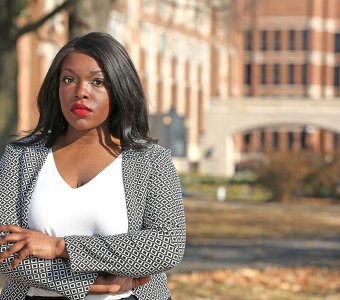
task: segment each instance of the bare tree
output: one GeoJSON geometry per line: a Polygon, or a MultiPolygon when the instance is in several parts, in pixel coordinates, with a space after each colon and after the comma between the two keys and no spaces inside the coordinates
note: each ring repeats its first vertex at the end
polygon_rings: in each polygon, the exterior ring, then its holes
{"type": "Polygon", "coordinates": [[[26,0],[0,0],[0,84],[0,152],[8,140],[9,136],[16,133],[17,119],[17,72],[18,68],[17,63],[17,57],[16,44],[19,37],[26,33],[36,30],[57,13],[72,5],[75,0],[66,0],[56,7],[50,12],[35,22],[29,23],[21,27],[17,26],[17,19],[30,2],[26,0]]]}
{"type": "Polygon", "coordinates": [[[16,45],[18,38],[29,32],[35,31],[39,28],[55,15],[63,10],[68,9],[70,13],[70,37],[86,32],[96,30],[106,30],[110,12],[113,4],[117,0],[66,0],[35,22],[30,22],[21,27],[18,24],[17,19],[25,10],[30,4],[31,0],[0,0],[0,98],[0,152],[2,152],[5,144],[8,142],[10,135],[16,134],[17,126],[17,112],[18,108],[17,101],[17,72],[18,70],[16,45]]]}
{"type": "Polygon", "coordinates": [[[169,19],[170,23],[173,20],[176,9],[191,10],[194,14],[197,19],[208,15],[211,16],[216,31],[216,29],[222,30],[226,34],[236,30],[241,30],[242,17],[245,13],[249,13],[250,11],[254,10],[256,6],[260,0],[194,0],[183,2],[176,0],[157,0],[162,3],[169,6],[172,14],[169,19]]]}
{"type": "Polygon", "coordinates": [[[112,9],[113,3],[117,0],[82,0],[80,1],[76,1],[72,11],[70,15],[70,33],[71,37],[77,36],[84,33],[96,30],[97,31],[106,31],[109,18],[112,9]]]}

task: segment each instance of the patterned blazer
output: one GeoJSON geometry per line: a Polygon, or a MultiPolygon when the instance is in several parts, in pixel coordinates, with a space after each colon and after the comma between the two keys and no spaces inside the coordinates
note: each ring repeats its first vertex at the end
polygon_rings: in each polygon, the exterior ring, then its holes
{"type": "MultiPolygon", "coordinates": [[[[146,152],[127,150],[123,152],[122,169],[128,216],[128,233],[112,236],[97,235],[93,236],[65,236],[69,259],[58,258],[50,260],[33,257],[26,257],[15,270],[9,270],[9,266],[14,257],[10,257],[0,264],[0,272],[6,276],[7,280],[0,296],[0,300],[23,300],[30,286],[48,289],[57,292],[70,299],[84,299],[99,272],[105,272],[130,277],[139,277],[152,274],[151,280],[146,284],[135,289],[134,292],[138,299],[145,300],[164,300],[170,298],[165,271],[170,269],[180,262],[184,254],[185,242],[185,219],[180,185],[177,173],[171,160],[170,151],[156,145],[151,145],[146,152]]],[[[33,146],[21,147],[9,144],[0,162],[0,224],[15,224],[28,229],[28,208],[38,175],[50,150],[42,142],[33,146]]],[[[0,252],[5,251],[8,245],[0,246],[0,252]]]]}

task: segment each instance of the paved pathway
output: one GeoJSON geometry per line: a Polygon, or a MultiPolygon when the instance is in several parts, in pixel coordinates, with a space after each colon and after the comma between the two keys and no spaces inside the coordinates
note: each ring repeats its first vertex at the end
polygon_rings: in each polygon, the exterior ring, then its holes
{"type": "Polygon", "coordinates": [[[176,267],[175,272],[183,272],[195,270],[207,270],[219,268],[254,267],[277,266],[295,266],[308,265],[321,266],[340,267],[340,236],[339,239],[317,239],[309,240],[297,239],[271,240],[265,239],[234,241],[222,241],[215,243],[200,245],[193,245],[188,243],[184,259],[180,265],[176,267]]]}
{"type": "MultiPolygon", "coordinates": [[[[197,244],[195,245],[188,243],[184,259],[180,265],[170,272],[183,272],[227,268],[250,267],[259,268],[269,266],[301,266],[312,265],[317,266],[340,267],[340,236],[339,239],[315,239],[311,240],[295,239],[276,240],[260,239],[248,241],[247,240],[237,241],[220,241],[219,243],[203,244],[197,244]]],[[[0,287],[1,289],[3,279],[0,275],[0,287]]]]}

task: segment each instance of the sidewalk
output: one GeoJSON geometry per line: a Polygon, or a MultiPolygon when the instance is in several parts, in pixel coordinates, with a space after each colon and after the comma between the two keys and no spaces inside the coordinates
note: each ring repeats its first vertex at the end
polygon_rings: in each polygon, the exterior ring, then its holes
{"type": "Polygon", "coordinates": [[[247,241],[248,240],[236,241],[221,241],[215,244],[212,243],[203,245],[192,245],[188,242],[184,258],[181,264],[177,266],[173,272],[182,272],[230,268],[250,267],[257,268],[261,268],[269,266],[283,267],[300,266],[311,266],[340,267],[340,237],[338,240],[328,239],[315,239],[311,240],[295,239],[274,240],[262,239],[247,241]]]}

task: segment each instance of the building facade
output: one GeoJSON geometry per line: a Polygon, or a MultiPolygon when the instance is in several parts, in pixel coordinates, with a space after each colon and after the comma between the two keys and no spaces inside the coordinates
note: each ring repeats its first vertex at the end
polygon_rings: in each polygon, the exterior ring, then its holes
{"type": "MultiPolygon", "coordinates": [[[[205,124],[204,115],[212,95],[227,97],[229,93],[230,81],[228,70],[229,55],[224,31],[216,26],[210,11],[204,5],[200,13],[196,12],[197,5],[191,6],[192,1],[186,0],[173,1],[174,5],[165,1],[151,0],[131,0],[127,1],[118,1],[112,13],[107,31],[117,38],[128,50],[138,70],[144,87],[150,100],[150,115],[167,114],[172,108],[186,120],[187,140],[187,158],[175,158],[177,167],[182,170],[187,170],[196,165],[201,158],[200,147],[200,140],[205,131],[205,124]]],[[[168,122],[170,118],[165,118],[163,122],[168,122]]]]}
{"type": "MultiPolygon", "coordinates": [[[[107,31],[119,40],[127,49],[136,67],[150,102],[150,115],[165,115],[162,120],[165,125],[172,121],[166,113],[174,111],[185,120],[187,143],[187,154],[185,158],[175,158],[178,169],[184,171],[194,168],[206,173],[217,173],[231,176],[237,163],[247,159],[275,151],[299,151],[304,149],[324,153],[331,153],[340,149],[339,132],[312,122],[285,122],[260,123],[232,133],[226,140],[216,133],[224,126],[208,116],[213,103],[225,103],[255,101],[260,105],[267,101],[279,106],[283,103],[309,103],[338,101],[340,96],[340,0],[238,0],[222,3],[233,3],[233,18],[218,10],[207,9],[203,1],[181,0],[172,1],[152,0],[116,0],[111,11],[107,31]],[[229,146],[218,155],[215,165],[203,166],[212,156],[212,149],[220,140],[229,146]],[[220,162],[225,160],[233,161],[228,168],[220,162]]],[[[36,32],[24,35],[18,43],[19,73],[19,129],[28,129],[35,125],[37,114],[34,107],[37,91],[52,59],[57,51],[68,39],[68,12],[57,15],[36,32]]],[[[37,0],[32,2],[31,17],[36,18],[50,11],[60,0],[37,0]]],[[[241,109],[245,111],[249,108],[245,105],[241,109]]]]}
{"type": "MultiPolygon", "coordinates": [[[[17,43],[18,67],[18,132],[30,130],[36,126],[38,113],[36,106],[36,98],[43,79],[50,65],[52,60],[58,51],[68,40],[68,13],[65,11],[56,15],[34,32],[28,33],[20,37],[17,43]]],[[[30,2],[25,14],[29,15],[30,23],[38,20],[53,9],[57,5],[64,1],[58,0],[39,0],[30,2]]],[[[27,22],[24,18],[18,22],[27,22]]]]}
{"type": "MultiPolygon", "coordinates": [[[[243,88],[242,93],[245,98],[280,99],[315,101],[339,100],[340,94],[340,0],[288,0],[284,1],[266,0],[260,0],[252,11],[244,15],[243,28],[243,42],[239,49],[243,54],[243,88]]],[[[340,150],[339,132],[333,132],[325,128],[319,128],[313,124],[296,125],[292,124],[285,126],[273,124],[272,128],[256,128],[234,135],[237,151],[244,154],[278,151],[298,151],[303,149],[326,153],[336,152],[340,150]]]]}
{"type": "MultiPolygon", "coordinates": [[[[152,0],[118,0],[114,2],[108,24],[107,31],[120,41],[128,51],[136,67],[150,102],[150,115],[165,114],[174,109],[178,115],[185,118],[187,153],[186,158],[177,158],[176,162],[179,169],[186,170],[196,165],[200,158],[200,140],[204,132],[204,113],[212,95],[226,97],[230,94],[230,82],[233,78],[228,76],[229,50],[226,46],[225,32],[223,28],[218,28],[211,13],[205,5],[198,7],[189,0],[166,1],[152,0]]],[[[56,52],[68,37],[67,11],[53,18],[45,25],[36,32],[25,35],[18,43],[18,47],[20,70],[19,78],[20,84],[19,107],[19,129],[27,129],[32,127],[36,120],[37,115],[33,108],[37,91],[48,66],[56,52]]],[[[34,2],[31,8],[32,15],[36,18],[52,9],[60,1],[49,0],[43,1],[39,0],[34,2]]],[[[169,118],[165,118],[164,122],[169,122],[169,118]]]]}

